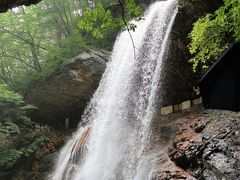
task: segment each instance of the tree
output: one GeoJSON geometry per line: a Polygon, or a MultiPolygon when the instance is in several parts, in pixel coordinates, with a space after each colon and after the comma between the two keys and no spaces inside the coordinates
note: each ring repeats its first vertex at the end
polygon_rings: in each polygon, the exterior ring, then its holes
{"type": "Polygon", "coordinates": [[[224,5],[212,14],[208,14],[200,19],[195,23],[192,31],[189,35],[191,42],[189,45],[189,49],[190,53],[194,55],[190,61],[193,65],[193,70],[195,71],[199,68],[208,68],[219,56],[229,45],[232,41],[240,40],[240,0],[224,0],[224,5]]]}
{"type": "MultiPolygon", "coordinates": [[[[119,29],[126,25],[129,26],[125,23],[132,18],[137,17],[139,17],[142,13],[142,11],[140,7],[135,4],[134,0],[125,0],[123,4],[121,1],[117,0],[118,1],[114,3],[119,3],[123,13],[119,17],[115,18],[113,17],[110,10],[105,10],[105,9],[102,3],[97,3],[95,8],[91,9],[88,9],[84,14],[83,18],[79,21],[78,26],[79,28],[84,30],[91,34],[94,38],[102,38],[106,37],[107,34],[109,29],[113,30],[115,29],[119,29]]],[[[134,26],[130,25],[128,25],[132,27],[134,26]]]]}
{"type": "Polygon", "coordinates": [[[29,72],[35,72],[42,76],[42,72],[45,65],[46,59],[49,55],[49,51],[57,45],[60,49],[64,40],[74,34],[77,28],[76,25],[78,16],[74,14],[74,10],[79,9],[76,5],[80,1],[56,0],[47,0],[35,6],[25,7],[23,6],[12,10],[4,14],[0,14],[0,82],[4,82],[10,84],[17,82],[15,81],[21,82],[25,74],[29,75],[29,72]]]}
{"type": "MultiPolygon", "coordinates": [[[[113,43],[117,33],[116,32],[126,24],[121,17],[113,17],[110,11],[105,9],[110,5],[118,3],[118,0],[45,0],[36,5],[27,7],[24,6],[16,8],[4,14],[0,14],[0,83],[6,83],[14,89],[23,91],[30,84],[45,78],[53,72],[69,62],[69,59],[77,55],[85,49],[90,46],[104,47],[110,49],[111,44],[109,39],[103,39],[106,35],[110,36],[113,43]]],[[[124,0],[124,17],[126,20],[140,15],[141,10],[134,2],[134,0],[124,0]]]]}
{"type": "Polygon", "coordinates": [[[40,31],[37,20],[37,15],[34,8],[26,9],[24,7],[20,7],[17,11],[11,11],[7,13],[0,16],[0,53],[1,69],[2,79],[7,82],[12,79],[14,75],[18,76],[20,72],[21,73],[30,69],[37,71],[41,71],[41,63],[42,59],[43,51],[46,51],[46,48],[40,39],[43,39],[43,35],[40,31]]]}

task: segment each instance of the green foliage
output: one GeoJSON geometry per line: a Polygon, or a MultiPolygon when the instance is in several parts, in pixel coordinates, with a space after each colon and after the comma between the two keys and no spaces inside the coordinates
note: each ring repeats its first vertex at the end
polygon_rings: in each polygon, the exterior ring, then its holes
{"type": "Polygon", "coordinates": [[[0,84],[0,179],[9,179],[18,164],[26,158],[30,156],[32,157],[39,148],[48,141],[46,131],[43,131],[39,128],[34,127],[31,120],[25,116],[27,111],[28,110],[34,108],[33,106],[27,104],[23,101],[23,97],[19,94],[9,90],[5,84],[0,84]]]}
{"type": "Polygon", "coordinates": [[[28,88],[36,82],[43,80],[48,77],[54,72],[61,69],[65,65],[71,62],[71,58],[76,56],[86,49],[91,46],[87,45],[86,44],[81,35],[77,34],[74,34],[64,39],[60,42],[59,46],[53,46],[48,49],[48,51],[45,56],[45,61],[42,65],[42,67],[41,72],[32,71],[28,71],[14,78],[11,82],[10,86],[11,88],[16,90],[22,92],[26,91],[26,88],[28,88]]]}
{"type": "Polygon", "coordinates": [[[27,110],[35,108],[34,106],[26,104],[23,100],[23,96],[18,93],[8,90],[7,85],[5,84],[1,84],[0,82],[0,118],[6,117],[19,116],[24,115],[26,111],[27,110]]]}
{"type": "Polygon", "coordinates": [[[59,68],[59,69],[64,65],[68,63],[69,63],[71,58],[76,56],[79,54],[88,47],[85,43],[81,35],[80,35],[76,33],[62,40],[59,46],[55,46],[50,48],[46,56],[46,61],[43,66],[41,75],[43,78],[48,75],[55,71],[55,70],[59,68]]]}
{"type": "Polygon", "coordinates": [[[19,8],[0,15],[0,83],[5,83],[13,89],[18,91],[23,92],[31,85],[49,76],[53,72],[62,68],[62,66],[69,63],[71,58],[77,55],[90,46],[94,45],[94,46],[110,48],[110,43],[106,40],[95,39],[95,37],[102,37],[102,35],[113,34],[117,31],[112,29],[115,28],[113,20],[110,11],[105,11],[104,7],[114,4],[115,0],[100,0],[98,4],[94,1],[85,1],[53,0],[45,0],[34,6],[24,7],[19,7],[19,8]],[[84,32],[79,30],[77,23],[83,19],[91,19],[94,17],[95,22],[92,24],[84,27],[89,28],[94,36],[94,39],[84,32]],[[90,11],[96,4],[96,7],[93,12],[94,16],[89,16],[90,11]],[[85,12],[83,17],[81,16],[81,12],[85,12]],[[92,25],[96,28],[91,29],[92,25]]]}
{"type": "Polygon", "coordinates": [[[84,10],[88,8],[89,4],[84,1],[54,0],[46,0],[34,6],[24,7],[24,6],[0,15],[0,83],[6,83],[13,89],[20,91],[24,91],[26,87],[33,82],[41,80],[57,69],[62,65],[67,58],[71,58],[81,52],[86,48],[84,40],[77,27],[77,23],[80,18],[79,14],[80,10],[84,10]]]}
{"type": "Polygon", "coordinates": [[[24,156],[28,157],[33,155],[37,150],[47,142],[48,142],[49,139],[45,136],[42,136],[38,138],[33,141],[34,142],[30,144],[23,152],[24,156]]]}
{"type": "MultiPolygon", "coordinates": [[[[109,36],[109,30],[113,31],[122,27],[126,24],[125,23],[121,17],[114,18],[110,11],[111,10],[105,10],[102,4],[98,3],[94,9],[89,9],[83,14],[83,18],[79,21],[78,26],[80,29],[84,30],[89,33],[95,38],[98,39],[102,39],[107,36],[109,36]]],[[[135,17],[139,17],[142,13],[142,9],[138,6],[136,4],[133,0],[126,0],[125,2],[124,13],[124,17],[126,22],[130,19],[135,17]]],[[[131,26],[130,29],[133,29],[133,24],[128,25],[131,26]]]]}
{"type": "Polygon", "coordinates": [[[5,118],[1,121],[3,122],[0,122],[0,132],[2,132],[8,134],[20,134],[20,130],[18,126],[13,122],[12,123],[12,119],[9,117],[5,118]]]}
{"type": "Polygon", "coordinates": [[[214,113],[210,114],[209,119],[209,120],[213,121],[217,121],[218,117],[219,118],[217,114],[214,113]]]}
{"type": "Polygon", "coordinates": [[[126,6],[125,4],[127,15],[126,14],[128,20],[129,19],[134,17],[138,17],[141,16],[141,15],[143,12],[141,8],[133,1],[135,0],[126,0],[125,2],[126,6]]]}
{"type": "Polygon", "coordinates": [[[109,10],[105,10],[102,4],[98,3],[94,9],[92,10],[90,9],[85,12],[82,20],[79,21],[78,26],[81,29],[85,30],[91,34],[94,38],[103,38],[104,36],[104,32],[109,29],[114,29],[113,18],[110,11],[109,10]]]}
{"type": "MultiPolygon", "coordinates": [[[[2,103],[14,103],[16,106],[22,104],[23,102],[23,97],[19,94],[12,91],[9,91],[6,84],[0,84],[0,106],[2,103]]],[[[5,105],[7,104],[3,104],[5,105]]]]}
{"type": "Polygon", "coordinates": [[[226,46],[224,39],[221,37],[225,37],[225,33],[224,26],[223,28],[216,18],[214,20],[212,15],[209,14],[203,18],[199,19],[194,25],[194,28],[190,35],[192,41],[190,46],[189,47],[190,53],[196,55],[189,61],[193,63],[193,69],[196,70],[197,66],[201,63],[203,68],[207,68],[210,62],[208,61],[213,60],[211,61],[216,60],[216,59],[220,53],[222,53],[226,46]]]}
{"type": "MultiPolygon", "coordinates": [[[[7,149],[3,151],[0,151],[0,165],[1,169],[0,171],[6,170],[10,168],[16,164],[17,162],[21,157],[23,153],[20,151],[16,149],[7,149]]],[[[0,176],[1,178],[1,174],[0,172],[0,176]]]]}
{"type": "Polygon", "coordinates": [[[191,42],[189,48],[190,53],[194,55],[190,61],[193,65],[193,70],[196,71],[199,66],[202,68],[208,68],[230,44],[228,43],[234,40],[240,40],[240,0],[224,0],[224,6],[220,7],[214,14],[208,14],[204,17],[200,18],[194,25],[192,32],[189,35],[191,42]]]}
{"type": "Polygon", "coordinates": [[[8,138],[11,143],[9,144],[1,142],[0,143],[0,179],[11,178],[12,175],[14,175],[14,171],[16,171],[19,169],[18,164],[25,162],[26,163],[28,158],[29,159],[34,159],[35,155],[35,153],[49,141],[49,140],[46,135],[39,135],[33,136],[33,132],[29,132],[29,136],[31,134],[30,142],[28,142],[29,139],[24,138],[26,137],[20,137],[23,138],[22,141],[17,141],[17,139],[12,136],[8,136],[8,138]]]}
{"type": "Polygon", "coordinates": [[[28,119],[26,119],[21,123],[14,122],[9,118],[6,122],[7,127],[4,127],[4,131],[2,131],[2,124],[0,124],[0,179],[11,179],[11,176],[15,174],[15,172],[19,170],[22,167],[17,165],[24,163],[32,161],[30,160],[34,160],[36,152],[46,145],[49,141],[48,137],[48,133],[45,128],[41,129],[32,126],[32,122],[28,119]]]}
{"type": "MultiPolygon", "coordinates": [[[[120,14],[116,18],[111,14],[110,10],[106,10],[106,8],[117,3],[117,0],[72,1],[66,0],[45,0],[34,6],[25,7],[23,6],[3,14],[0,14],[0,83],[4,83],[13,89],[23,93],[28,88],[35,83],[48,77],[54,72],[70,62],[71,58],[77,55],[90,46],[96,46],[99,48],[106,48],[110,50],[116,36],[118,30],[125,25],[120,14]],[[103,38],[107,36],[109,38],[103,38]]],[[[140,16],[141,10],[134,2],[134,0],[126,0],[124,3],[124,16],[127,22],[131,18],[140,16]]],[[[134,24],[129,24],[130,29],[135,29],[134,24]]]]}
{"type": "Polygon", "coordinates": [[[0,84],[0,131],[1,133],[5,133],[7,135],[15,135],[20,134],[22,129],[31,127],[32,123],[30,119],[26,117],[25,118],[26,111],[30,109],[35,108],[34,106],[26,104],[23,100],[23,96],[19,94],[9,90],[5,84],[0,84]]]}

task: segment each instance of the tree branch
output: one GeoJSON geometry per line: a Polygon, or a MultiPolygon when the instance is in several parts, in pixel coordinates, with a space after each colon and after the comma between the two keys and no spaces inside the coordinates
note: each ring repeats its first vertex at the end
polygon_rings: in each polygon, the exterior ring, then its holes
{"type": "Polygon", "coordinates": [[[130,31],[130,29],[127,22],[126,23],[125,16],[125,11],[123,3],[121,0],[118,0],[118,1],[120,5],[122,10],[121,15],[121,17],[123,21],[126,26],[128,32],[131,39],[132,44],[134,51],[134,60],[136,57],[136,49],[132,35],[130,31]]]}
{"type": "Polygon", "coordinates": [[[37,44],[35,44],[32,42],[31,42],[24,38],[11,32],[12,31],[5,30],[5,32],[10,34],[15,37],[27,43],[35,46],[40,48],[44,50],[48,50],[46,48],[41,46],[37,44]]]}
{"type": "Polygon", "coordinates": [[[34,69],[37,70],[37,68],[36,68],[30,64],[29,64],[22,60],[16,57],[9,55],[3,54],[5,55],[0,55],[0,58],[5,58],[3,57],[8,58],[14,59],[28,66],[29,67],[34,69]]]}

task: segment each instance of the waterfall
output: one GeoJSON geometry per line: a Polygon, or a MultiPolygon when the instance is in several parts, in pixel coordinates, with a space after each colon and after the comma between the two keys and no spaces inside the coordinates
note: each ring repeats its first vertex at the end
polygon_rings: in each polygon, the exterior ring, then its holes
{"type": "MultiPolygon", "coordinates": [[[[161,101],[159,97],[161,93],[161,80],[162,64],[167,47],[170,33],[177,11],[178,1],[176,0],[158,1],[151,5],[144,15],[144,18],[140,21],[131,21],[138,26],[134,32],[123,31],[118,37],[116,41],[109,61],[105,72],[98,88],[85,111],[82,120],[87,125],[84,127],[79,127],[77,131],[67,143],[61,151],[54,171],[51,175],[50,179],[55,180],[144,180],[150,178],[150,170],[142,169],[143,160],[146,153],[151,147],[151,122],[161,101]],[[132,44],[131,36],[135,44],[132,44]]],[[[147,168],[151,168],[151,164],[147,168]]]]}

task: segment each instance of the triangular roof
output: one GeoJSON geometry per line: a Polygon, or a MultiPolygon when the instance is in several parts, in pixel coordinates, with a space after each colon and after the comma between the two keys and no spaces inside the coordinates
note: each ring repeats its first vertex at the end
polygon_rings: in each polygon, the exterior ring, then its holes
{"type": "MultiPolygon", "coordinates": [[[[232,43],[228,49],[224,51],[224,52],[218,59],[206,72],[202,77],[199,83],[200,84],[202,84],[206,79],[207,81],[208,77],[214,75],[214,73],[217,73],[226,65],[232,61],[236,60],[234,59],[236,58],[226,58],[227,55],[231,53],[231,51],[233,51],[236,49],[234,48],[240,49],[240,47],[240,42],[236,42],[232,43]]],[[[240,51],[239,49],[239,54],[240,52],[240,51]]]]}
{"type": "Polygon", "coordinates": [[[215,109],[221,109],[235,111],[240,111],[240,69],[240,42],[234,42],[221,56],[208,70],[201,79],[199,84],[200,90],[204,105],[206,108],[215,109]]]}

